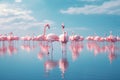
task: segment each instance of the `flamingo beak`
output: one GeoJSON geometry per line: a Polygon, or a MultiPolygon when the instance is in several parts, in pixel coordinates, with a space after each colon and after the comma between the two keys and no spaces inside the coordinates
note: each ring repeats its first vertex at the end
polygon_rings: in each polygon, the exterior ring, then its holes
{"type": "Polygon", "coordinates": [[[48,29],[50,29],[50,26],[48,26],[48,29]]]}

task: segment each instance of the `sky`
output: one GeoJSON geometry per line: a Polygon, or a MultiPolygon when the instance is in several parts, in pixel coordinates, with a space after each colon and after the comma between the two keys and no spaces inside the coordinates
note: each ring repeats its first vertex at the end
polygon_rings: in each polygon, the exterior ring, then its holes
{"type": "Polygon", "coordinates": [[[47,33],[53,33],[58,34],[58,35],[62,33],[61,28],[61,23],[64,23],[65,25],[65,30],[68,31],[69,35],[71,35],[73,31],[75,34],[84,35],[82,36],[94,35],[94,33],[97,33],[99,35],[104,35],[106,32],[108,35],[111,30],[115,35],[120,35],[120,0],[0,0],[0,34],[6,34],[10,32],[12,32],[17,35],[25,35],[30,34],[31,36],[34,32],[37,36],[38,35],[43,33],[43,26],[47,23],[49,23],[51,27],[50,30],[47,30],[47,33]]]}

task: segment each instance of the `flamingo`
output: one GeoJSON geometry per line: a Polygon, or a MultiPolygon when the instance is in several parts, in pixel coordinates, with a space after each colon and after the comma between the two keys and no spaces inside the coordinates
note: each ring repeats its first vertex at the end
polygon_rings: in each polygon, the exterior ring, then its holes
{"type": "Polygon", "coordinates": [[[59,37],[55,34],[53,33],[49,33],[48,35],[47,33],[46,40],[51,43],[52,46],[52,50],[53,48],[53,44],[52,43],[55,41],[59,41],[59,37]]]}
{"type": "Polygon", "coordinates": [[[72,34],[73,35],[69,37],[69,40],[72,41],[79,41],[80,37],[81,36],[76,35],[75,36],[73,32],[72,34]]]}
{"type": "Polygon", "coordinates": [[[46,41],[46,28],[48,28],[49,30],[50,26],[48,23],[44,25],[43,35],[42,33],[42,35],[38,35],[37,38],[38,41],[46,41]]]}
{"type": "Polygon", "coordinates": [[[110,31],[110,35],[105,39],[109,42],[116,42],[117,40],[117,38],[116,37],[112,35],[112,31],[110,31]]]}
{"type": "Polygon", "coordinates": [[[65,43],[65,45],[68,41],[68,37],[67,32],[64,31],[65,26],[64,25],[63,23],[62,26],[62,32],[64,33],[59,36],[59,40],[62,44],[65,43]]]}
{"type": "Polygon", "coordinates": [[[73,35],[69,37],[69,40],[72,41],[83,41],[84,39],[84,37],[83,36],[75,35],[74,34],[74,33],[71,34],[73,35]]]}

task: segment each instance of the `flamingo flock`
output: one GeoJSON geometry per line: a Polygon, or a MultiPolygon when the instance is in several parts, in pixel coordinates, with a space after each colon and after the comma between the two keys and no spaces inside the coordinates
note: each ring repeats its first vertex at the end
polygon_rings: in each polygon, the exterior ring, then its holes
{"type": "Polygon", "coordinates": [[[16,41],[21,40],[25,42],[36,41],[47,41],[52,43],[53,42],[58,41],[62,43],[63,44],[65,44],[69,41],[73,42],[74,41],[84,41],[82,40],[92,41],[105,42],[103,41],[110,42],[115,42],[120,41],[120,37],[118,36],[116,36],[112,35],[112,31],[110,31],[110,35],[108,36],[100,37],[102,36],[95,35],[91,36],[87,36],[86,38],[80,35],[77,35],[73,33],[71,34],[73,35],[69,36],[68,35],[67,31],[63,30],[65,29],[65,25],[63,24],[61,25],[62,29],[62,34],[60,35],[59,36],[54,33],[52,33],[46,34],[47,27],[49,29],[50,29],[50,25],[49,24],[45,24],[44,27],[43,34],[36,36],[35,35],[31,36],[29,34],[25,36],[21,37],[16,36],[12,33],[14,32],[10,32],[9,34],[0,34],[0,41],[4,41],[2,42],[7,41],[16,41]]]}

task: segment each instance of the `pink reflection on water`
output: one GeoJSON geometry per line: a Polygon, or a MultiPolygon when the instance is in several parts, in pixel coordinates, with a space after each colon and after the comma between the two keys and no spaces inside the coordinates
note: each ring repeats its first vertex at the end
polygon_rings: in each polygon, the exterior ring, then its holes
{"type": "Polygon", "coordinates": [[[118,49],[117,48],[114,43],[113,43],[109,45],[108,44],[107,49],[109,53],[108,56],[110,62],[111,64],[113,60],[117,58],[118,55],[114,52],[118,49]]]}
{"type": "Polygon", "coordinates": [[[59,67],[62,73],[61,74],[62,78],[64,78],[65,71],[67,70],[68,66],[67,53],[67,44],[63,44],[65,45],[62,45],[62,57],[63,58],[59,59],[58,65],[59,63],[59,67]]]}
{"type": "Polygon", "coordinates": [[[105,42],[107,43],[93,41],[89,41],[87,44],[87,48],[89,51],[93,51],[95,56],[98,54],[103,53],[105,54],[106,52],[108,55],[108,57],[111,64],[112,62],[112,61],[116,59],[119,55],[118,51],[119,52],[120,51],[119,46],[119,45],[114,44],[116,43],[110,42],[105,42]]]}
{"type": "Polygon", "coordinates": [[[58,63],[58,61],[54,60],[53,56],[54,58],[53,52],[53,48],[51,52],[52,53],[47,54],[49,55],[45,57],[47,57],[47,60],[45,60],[44,64],[46,76],[48,75],[48,73],[56,67],[57,67],[58,63]]]}
{"type": "Polygon", "coordinates": [[[13,53],[17,53],[18,52],[17,45],[16,46],[14,41],[5,42],[7,41],[2,41],[1,43],[0,41],[1,46],[0,44],[0,55],[4,55],[6,53],[10,54],[8,55],[13,55],[13,53]]]}
{"type": "Polygon", "coordinates": [[[48,42],[40,42],[39,44],[41,51],[47,55],[49,54],[50,45],[49,47],[48,42]]]}
{"type": "Polygon", "coordinates": [[[75,61],[79,56],[80,52],[82,52],[83,47],[83,43],[78,41],[73,41],[75,42],[71,42],[70,47],[70,49],[72,53],[72,59],[75,61]]]}
{"type": "Polygon", "coordinates": [[[62,78],[64,78],[64,76],[65,72],[68,67],[68,62],[66,58],[63,58],[59,60],[59,67],[62,73],[61,76],[62,74],[62,78]]]}
{"type": "Polygon", "coordinates": [[[45,56],[43,52],[39,52],[38,55],[38,59],[42,60],[44,57],[45,56]]]}
{"type": "Polygon", "coordinates": [[[0,55],[5,55],[3,54],[7,53],[7,46],[6,46],[4,41],[2,42],[0,42],[1,46],[0,47],[0,55]]]}

